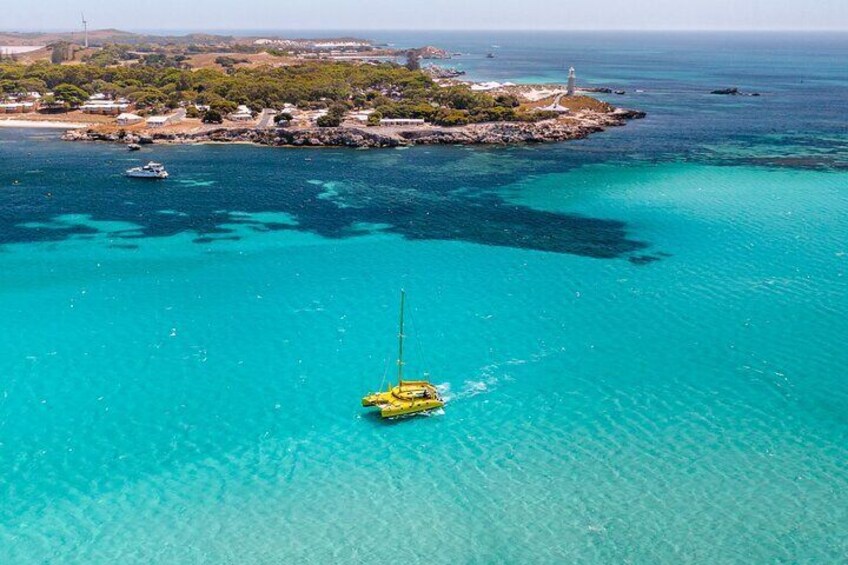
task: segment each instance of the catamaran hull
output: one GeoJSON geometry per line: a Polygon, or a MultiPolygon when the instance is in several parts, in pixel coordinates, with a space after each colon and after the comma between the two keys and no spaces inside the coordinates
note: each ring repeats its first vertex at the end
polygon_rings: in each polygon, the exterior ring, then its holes
{"type": "Polygon", "coordinates": [[[380,409],[380,414],[382,418],[393,418],[429,412],[444,407],[444,402],[436,400],[427,400],[407,406],[398,406],[394,405],[382,406],[380,409]]]}
{"type": "Polygon", "coordinates": [[[382,418],[392,418],[426,412],[444,407],[444,402],[433,385],[425,381],[404,381],[401,387],[396,386],[384,392],[369,394],[362,398],[362,407],[378,407],[382,418]]]}

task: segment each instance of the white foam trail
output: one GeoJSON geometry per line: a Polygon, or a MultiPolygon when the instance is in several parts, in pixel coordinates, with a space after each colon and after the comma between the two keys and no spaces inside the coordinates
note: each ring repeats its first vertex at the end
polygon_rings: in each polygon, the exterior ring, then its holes
{"type": "Polygon", "coordinates": [[[519,366],[535,363],[549,356],[551,352],[543,350],[530,355],[528,359],[513,358],[500,362],[493,362],[483,366],[478,371],[478,378],[466,380],[458,393],[452,393],[450,383],[436,385],[443,399],[447,402],[469,398],[490,392],[503,382],[512,380],[511,374],[503,371],[503,368],[519,366]]]}

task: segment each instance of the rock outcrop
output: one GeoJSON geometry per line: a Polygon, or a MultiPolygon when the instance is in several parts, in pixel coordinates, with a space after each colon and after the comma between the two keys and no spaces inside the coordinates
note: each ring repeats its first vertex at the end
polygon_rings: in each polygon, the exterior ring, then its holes
{"type": "Polygon", "coordinates": [[[741,92],[737,87],[732,87],[730,88],[719,89],[711,91],[711,94],[718,95],[741,96],[759,97],[761,93],[755,92],[751,93],[747,93],[741,92]]]}
{"type": "Polygon", "coordinates": [[[101,131],[97,129],[81,130],[70,130],[62,136],[65,141],[103,141],[121,143],[233,143],[237,142],[276,146],[380,148],[419,144],[482,144],[499,145],[552,142],[579,139],[611,127],[624,125],[628,120],[642,118],[646,113],[633,110],[617,109],[608,113],[586,113],[573,120],[547,120],[534,123],[512,122],[496,122],[453,127],[362,127],[356,126],[297,128],[282,127],[267,129],[222,127],[189,132],[151,131],[140,134],[101,131]]]}

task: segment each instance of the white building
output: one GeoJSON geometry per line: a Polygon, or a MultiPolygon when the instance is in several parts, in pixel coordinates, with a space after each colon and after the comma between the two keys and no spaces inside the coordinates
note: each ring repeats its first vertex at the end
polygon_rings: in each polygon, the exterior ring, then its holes
{"type": "Polygon", "coordinates": [[[175,124],[181,121],[177,114],[169,114],[171,115],[157,116],[152,116],[146,120],[146,125],[151,128],[157,128],[175,124]]]}
{"type": "Polygon", "coordinates": [[[166,126],[169,122],[169,116],[154,116],[146,119],[146,126],[153,128],[157,128],[166,126]]]}
{"type": "Polygon", "coordinates": [[[284,113],[290,115],[292,118],[292,120],[297,120],[298,118],[303,116],[304,112],[299,109],[293,104],[286,103],[283,107],[278,113],[284,113]]]}
{"type": "Polygon", "coordinates": [[[313,42],[312,45],[315,48],[322,49],[345,48],[362,48],[371,46],[370,42],[356,41],[322,41],[318,42],[313,42]]]}
{"type": "Polygon", "coordinates": [[[34,102],[26,102],[11,101],[0,103],[0,113],[26,113],[34,111],[36,108],[34,102]]]}
{"type": "Polygon", "coordinates": [[[130,105],[128,101],[124,99],[112,100],[108,98],[105,94],[99,93],[91,96],[84,104],[80,106],[80,110],[85,113],[94,114],[116,115],[126,111],[130,105]]]}
{"type": "Polygon", "coordinates": [[[123,126],[132,125],[143,122],[145,120],[141,116],[131,113],[121,113],[116,120],[117,124],[123,126]]]}
{"type": "Polygon", "coordinates": [[[254,119],[253,113],[247,106],[243,105],[239,105],[236,111],[228,115],[228,119],[235,121],[249,121],[254,119]]]}

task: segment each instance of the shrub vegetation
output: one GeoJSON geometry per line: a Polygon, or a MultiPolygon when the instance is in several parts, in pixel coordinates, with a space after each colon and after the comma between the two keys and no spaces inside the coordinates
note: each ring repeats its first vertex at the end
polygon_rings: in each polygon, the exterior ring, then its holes
{"type": "Polygon", "coordinates": [[[311,62],[293,66],[245,68],[234,67],[237,60],[219,61],[228,64],[228,72],[212,69],[191,70],[179,67],[179,62],[158,54],[146,55],[134,64],[104,64],[136,56],[116,47],[92,56],[88,63],[76,65],[57,65],[44,62],[29,65],[7,62],[0,63],[0,88],[5,92],[27,91],[54,92],[57,100],[69,105],[80,103],[87,95],[102,92],[130,99],[140,108],[155,110],[193,103],[208,105],[217,115],[226,115],[242,103],[255,111],[267,108],[282,110],[285,104],[293,104],[302,109],[328,108],[328,112],[319,125],[330,126],[340,125],[346,111],[352,109],[376,109],[371,125],[381,118],[421,118],[434,124],[455,125],[491,121],[534,121],[548,116],[522,110],[515,96],[474,92],[465,84],[442,88],[422,71],[391,63],[377,64],[355,64],[347,62],[311,62]]]}

